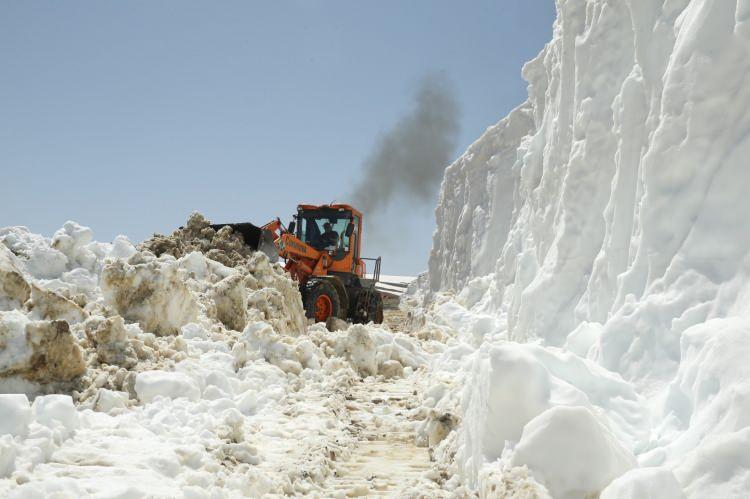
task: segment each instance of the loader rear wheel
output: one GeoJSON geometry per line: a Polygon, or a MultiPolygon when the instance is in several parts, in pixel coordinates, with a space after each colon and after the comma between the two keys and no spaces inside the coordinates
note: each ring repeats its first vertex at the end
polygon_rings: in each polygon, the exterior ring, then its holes
{"type": "Polygon", "coordinates": [[[316,322],[326,322],[330,316],[340,317],[341,306],[338,294],[334,286],[330,283],[324,280],[318,279],[311,279],[306,284],[303,291],[303,302],[307,318],[314,318],[316,322]]]}
{"type": "Polygon", "coordinates": [[[370,307],[368,311],[369,320],[376,324],[381,324],[383,321],[383,301],[382,297],[379,292],[375,291],[372,299],[370,303],[370,307]]]}
{"type": "Polygon", "coordinates": [[[357,296],[356,308],[353,317],[354,322],[359,323],[367,323],[372,322],[380,325],[383,321],[383,302],[381,294],[374,290],[364,289],[357,296]]]}

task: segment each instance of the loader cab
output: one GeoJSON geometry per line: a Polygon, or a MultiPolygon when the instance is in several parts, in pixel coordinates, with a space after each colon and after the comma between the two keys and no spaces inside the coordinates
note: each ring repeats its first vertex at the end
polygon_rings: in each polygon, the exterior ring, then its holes
{"type": "Polygon", "coordinates": [[[300,205],[296,216],[295,235],[303,242],[320,251],[328,251],[334,261],[333,267],[329,270],[342,272],[357,273],[357,268],[361,242],[360,238],[361,230],[361,214],[348,205],[326,205],[320,206],[300,205]],[[338,242],[336,247],[326,246],[323,236],[325,223],[330,223],[333,231],[338,235],[338,242]]]}

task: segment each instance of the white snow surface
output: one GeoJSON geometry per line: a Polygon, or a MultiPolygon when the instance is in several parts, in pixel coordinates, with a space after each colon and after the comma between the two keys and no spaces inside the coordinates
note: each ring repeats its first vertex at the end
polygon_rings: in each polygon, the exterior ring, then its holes
{"type": "Polygon", "coordinates": [[[424,309],[413,314],[421,335],[450,340],[433,366],[432,385],[423,398],[432,411],[453,413],[462,422],[433,452],[482,495],[528,492],[556,497],[750,497],[750,369],[750,222],[747,192],[750,178],[750,0],[558,0],[552,41],[522,69],[528,84],[528,100],[487,131],[445,173],[436,214],[437,224],[428,272],[413,285],[407,302],[424,309]],[[576,470],[578,452],[584,452],[593,466],[576,470]]]}

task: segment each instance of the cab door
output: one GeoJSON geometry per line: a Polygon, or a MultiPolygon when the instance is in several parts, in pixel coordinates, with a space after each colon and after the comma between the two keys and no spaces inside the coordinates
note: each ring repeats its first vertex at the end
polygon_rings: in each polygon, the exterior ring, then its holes
{"type": "Polygon", "coordinates": [[[358,268],[361,264],[360,258],[361,238],[361,223],[360,216],[354,216],[353,221],[355,225],[355,229],[353,233],[354,241],[354,247],[352,252],[353,256],[351,269],[351,272],[360,275],[363,273],[363,269],[358,268]]]}

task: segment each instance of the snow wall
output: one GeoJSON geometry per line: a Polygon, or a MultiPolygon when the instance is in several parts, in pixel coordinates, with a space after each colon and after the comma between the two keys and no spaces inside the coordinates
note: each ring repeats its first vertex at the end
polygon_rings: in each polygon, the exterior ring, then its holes
{"type": "MultiPolygon", "coordinates": [[[[477,347],[495,341],[535,342],[564,360],[570,352],[584,358],[589,372],[601,366],[637,390],[636,405],[644,408],[638,425],[642,433],[624,444],[637,456],[640,466],[665,466],[674,472],[687,496],[744,496],[750,486],[750,461],[732,453],[747,443],[750,423],[750,387],[745,356],[750,349],[750,223],[748,193],[750,178],[750,0],[558,0],[552,41],[522,69],[528,85],[528,100],[487,131],[445,173],[436,214],[437,224],[427,277],[421,280],[426,304],[441,308],[441,319],[467,331],[477,347]],[[455,293],[448,306],[440,300],[455,293]],[[470,313],[455,313],[456,304],[470,313]]],[[[463,453],[487,444],[487,436],[476,430],[492,412],[491,386],[489,403],[473,404],[469,386],[464,393],[463,453]],[[474,406],[490,414],[471,415],[474,406]]],[[[481,371],[506,363],[507,353],[488,351],[489,364],[475,361],[475,382],[502,383],[481,371]]],[[[463,463],[470,483],[476,479],[478,451],[463,463]]],[[[607,413],[610,427],[622,428],[622,418],[599,403],[597,411],[607,413]]],[[[634,480],[664,489],[657,478],[634,472],[634,480]]],[[[494,454],[485,450],[482,458],[491,462],[503,448],[502,442],[494,454]]],[[[597,406],[591,383],[585,395],[597,406]]],[[[647,490],[613,484],[623,490],[647,490]]],[[[554,480],[543,480],[554,493],[554,480]]],[[[572,373],[572,365],[558,372],[572,373]]],[[[507,410],[518,411],[515,401],[507,410]]]]}
{"type": "Polygon", "coordinates": [[[750,0],[588,0],[559,1],[553,39],[523,70],[530,98],[487,132],[446,170],[436,214],[437,226],[429,264],[429,291],[461,290],[469,307],[482,312],[507,314],[507,328],[513,339],[543,338],[548,344],[562,346],[570,333],[586,321],[604,326],[593,354],[607,367],[632,378],[654,375],[654,359],[670,358],[674,363],[666,374],[672,374],[680,358],[679,339],[686,328],[713,318],[747,314],[750,235],[747,194],[750,183],[750,0]]]}

